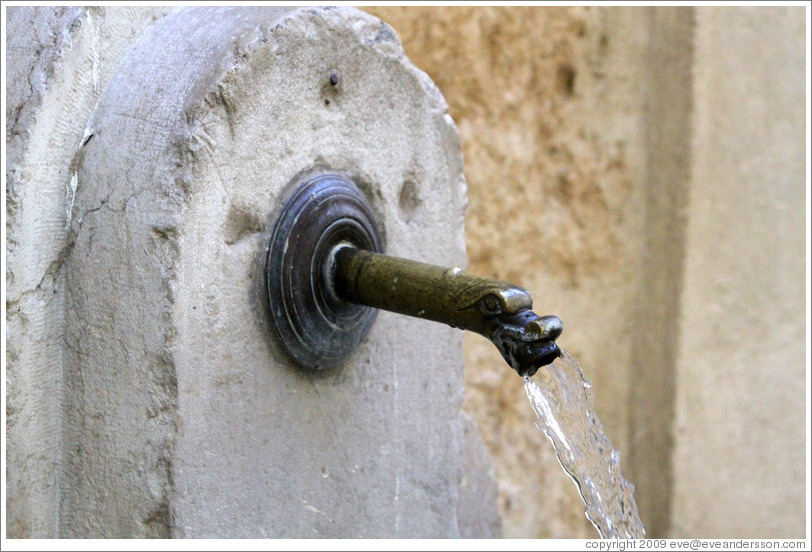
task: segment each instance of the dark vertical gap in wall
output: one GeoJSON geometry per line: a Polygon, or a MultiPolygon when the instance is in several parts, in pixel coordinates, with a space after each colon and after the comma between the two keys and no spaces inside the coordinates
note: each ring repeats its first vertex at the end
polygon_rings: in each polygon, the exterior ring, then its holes
{"type": "Polygon", "coordinates": [[[637,504],[649,537],[663,537],[668,534],[671,518],[673,426],[675,411],[675,376],[679,335],[679,315],[684,255],[685,213],[690,178],[693,44],[695,18],[694,9],[689,7],[653,7],[649,9],[649,41],[646,72],[647,78],[645,128],[645,143],[647,148],[645,238],[641,262],[641,284],[635,312],[637,333],[632,350],[629,433],[632,446],[628,459],[628,476],[635,485],[637,504]]]}

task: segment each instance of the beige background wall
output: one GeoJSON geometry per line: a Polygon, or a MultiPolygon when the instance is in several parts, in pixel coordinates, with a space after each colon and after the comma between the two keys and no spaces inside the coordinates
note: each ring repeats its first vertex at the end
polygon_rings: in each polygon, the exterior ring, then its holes
{"type": "Polygon", "coordinates": [[[804,270],[804,175],[806,171],[802,149],[808,116],[804,117],[804,26],[801,9],[698,9],[696,31],[697,64],[693,87],[695,100],[689,216],[687,221],[683,296],[677,376],[674,467],[673,533],[756,537],[802,535],[804,493],[809,477],[804,461],[804,401],[808,386],[804,384],[804,270]]]}
{"type": "MultiPolygon", "coordinates": [[[[624,474],[637,486],[637,502],[650,536],[701,537],[802,537],[804,532],[804,249],[804,10],[800,8],[441,8],[403,7],[367,9],[395,26],[411,59],[431,76],[445,96],[461,134],[470,199],[466,227],[470,272],[510,280],[532,290],[538,311],[558,314],[566,324],[560,344],[578,357],[595,385],[598,412],[615,447],[623,451],[624,474]]],[[[544,436],[534,428],[521,383],[485,341],[466,337],[466,407],[476,420],[495,459],[505,537],[593,536],[572,483],[563,475],[544,436]]]]}

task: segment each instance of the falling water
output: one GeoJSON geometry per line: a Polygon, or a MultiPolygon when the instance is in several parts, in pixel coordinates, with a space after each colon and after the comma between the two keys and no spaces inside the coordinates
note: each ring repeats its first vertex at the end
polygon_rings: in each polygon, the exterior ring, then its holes
{"type": "Polygon", "coordinates": [[[550,365],[539,369],[533,377],[525,377],[525,388],[537,417],[536,426],[543,431],[554,445],[559,462],[575,483],[586,506],[586,516],[596,528],[602,538],[642,538],[645,534],[633,495],[634,487],[623,478],[620,469],[620,453],[613,449],[594,410],[594,395],[589,381],[577,361],[563,350],[562,356],[550,365]]]}

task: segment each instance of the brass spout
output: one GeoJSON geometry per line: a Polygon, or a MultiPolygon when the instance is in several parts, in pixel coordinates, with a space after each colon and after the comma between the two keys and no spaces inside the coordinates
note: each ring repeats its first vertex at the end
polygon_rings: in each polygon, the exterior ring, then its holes
{"type": "Polygon", "coordinates": [[[521,375],[533,375],[539,367],[549,364],[562,353],[554,342],[564,329],[561,320],[555,316],[539,316],[532,311],[532,298],[526,290],[508,283],[472,276],[457,268],[447,268],[394,257],[359,249],[349,245],[340,244],[334,249],[331,273],[337,296],[348,302],[443,323],[453,327],[476,332],[492,341],[509,365],[521,375]]]}
{"type": "Polygon", "coordinates": [[[270,236],[265,263],[264,298],[273,331],[284,350],[300,366],[316,370],[340,366],[363,340],[375,320],[377,308],[437,322],[480,334],[493,342],[509,365],[521,375],[533,375],[539,367],[549,364],[562,353],[554,342],[564,327],[556,316],[539,316],[532,311],[532,301],[528,291],[508,283],[471,276],[456,268],[451,269],[383,255],[384,246],[372,209],[360,189],[346,176],[327,173],[313,176],[296,186],[281,208],[270,236]]]}

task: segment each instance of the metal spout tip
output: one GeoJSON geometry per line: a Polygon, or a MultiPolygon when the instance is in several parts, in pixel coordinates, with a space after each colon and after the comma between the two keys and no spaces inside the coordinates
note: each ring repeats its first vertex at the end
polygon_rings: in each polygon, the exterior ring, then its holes
{"type": "Polygon", "coordinates": [[[563,322],[557,316],[551,315],[545,315],[547,316],[542,316],[531,322],[527,327],[527,333],[538,337],[536,339],[544,339],[553,341],[559,337],[563,331],[563,322]]]}
{"type": "Polygon", "coordinates": [[[562,355],[562,351],[555,343],[551,343],[546,351],[540,354],[536,363],[528,365],[523,369],[517,369],[518,374],[523,377],[532,377],[541,368],[550,364],[562,355]]]}
{"type": "Polygon", "coordinates": [[[557,316],[546,316],[540,317],[528,309],[512,316],[495,317],[492,321],[492,330],[490,338],[508,364],[522,377],[534,375],[539,368],[550,364],[562,354],[555,342],[563,330],[563,324],[557,316]]]}

